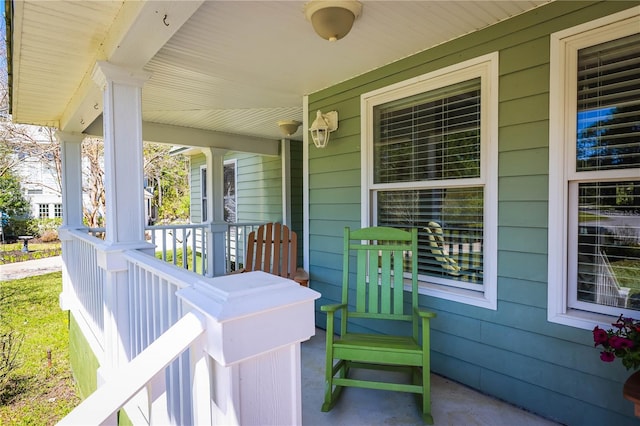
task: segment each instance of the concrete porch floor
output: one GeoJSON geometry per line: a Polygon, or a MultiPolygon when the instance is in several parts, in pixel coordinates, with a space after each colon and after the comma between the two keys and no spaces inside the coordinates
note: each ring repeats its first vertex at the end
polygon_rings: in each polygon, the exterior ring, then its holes
{"type": "MultiPolygon", "coordinates": [[[[354,388],[345,389],[338,404],[327,414],[320,411],[324,396],[323,378],[324,374],[325,338],[324,330],[316,329],[316,335],[301,345],[302,373],[302,425],[313,426],[329,425],[334,426],[385,425],[423,425],[422,420],[413,394],[354,388]]],[[[449,425],[454,426],[502,426],[549,426],[558,424],[478,392],[440,376],[432,375],[431,383],[432,393],[432,412],[435,426],[449,425]]]]}

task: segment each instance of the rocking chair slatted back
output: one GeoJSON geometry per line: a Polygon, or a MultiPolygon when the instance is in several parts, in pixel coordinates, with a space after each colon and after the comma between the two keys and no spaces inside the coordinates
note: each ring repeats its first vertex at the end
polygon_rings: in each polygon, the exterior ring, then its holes
{"type": "MultiPolygon", "coordinates": [[[[411,321],[411,313],[405,314],[404,295],[404,263],[411,260],[404,256],[412,250],[411,241],[405,242],[400,240],[391,244],[374,244],[375,241],[370,240],[363,243],[350,243],[348,249],[356,253],[357,264],[356,269],[356,280],[357,294],[355,310],[350,316],[411,321]],[[376,245],[372,251],[372,244],[376,245]]],[[[358,231],[351,232],[350,238],[358,238],[358,231]]],[[[383,237],[382,233],[379,237],[383,237]]]]}
{"type": "Polygon", "coordinates": [[[250,233],[248,239],[246,271],[254,271],[259,270],[287,278],[292,278],[296,272],[297,264],[297,236],[295,232],[291,232],[287,226],[279,223],[268,223],[261,226],[256,230],[250,233]]]}

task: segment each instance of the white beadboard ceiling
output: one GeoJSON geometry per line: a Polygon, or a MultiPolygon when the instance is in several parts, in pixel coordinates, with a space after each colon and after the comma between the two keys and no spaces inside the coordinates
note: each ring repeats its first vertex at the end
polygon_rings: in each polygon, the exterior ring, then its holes
{"type": "MultiPolygon", "coordinates": [[[[302,119],[302,97],[324,88],[447,41],[489,26],[549,2],[545,0],[495,1],[362,1],[363,12],[348,36],[333,44],[316,35],[303,13],[304,1],[206,1],[201,4],[184,1],[39,1],[14,1],[12,21],[12,110],[15,122],[77,128],[73,114],[90,91],[85,90],[96,61],[117,58],[118,50],[126,41],[117,40],[119,33],[138,37],[141,45],[152,44],[162,30],[174,31],[166,43],[162,40],[142,68],[153,75],[143,88],[143,120],[150,122],[275,139],[282,137],[275,122],[282,119],[302,119]],[[152,25],[143,35],[132,32],[133,22],[144,3],[148,15],[160,25],[157,32],[152,25]],[[196,11],[182,24],[178,13],[190,5],[196,11]]],[[[127,52],[135,54],[135,46],[127,52]]],[[[301,130],[294,137],[301,138],[301,130]]]]}

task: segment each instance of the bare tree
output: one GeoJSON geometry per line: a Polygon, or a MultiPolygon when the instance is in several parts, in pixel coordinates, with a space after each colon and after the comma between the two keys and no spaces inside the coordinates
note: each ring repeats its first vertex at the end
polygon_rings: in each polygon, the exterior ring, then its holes
{"type": "Polygon", "coordinates": [[[105,196],[104,175],[103,160],[104,146],[101,140],[94,138],[87,138],[82,142],[83,164],[83,178],[84,186],[83,191],[87,196],[88,202],[83,202],[83,214],[86,225],[91,228],[95,228],[104,226],[104,216],[106,200],[105,196]]]}

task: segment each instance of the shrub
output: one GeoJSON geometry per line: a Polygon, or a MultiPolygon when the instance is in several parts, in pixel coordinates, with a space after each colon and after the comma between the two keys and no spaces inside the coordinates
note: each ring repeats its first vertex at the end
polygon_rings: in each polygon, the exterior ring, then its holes
{"type": "Polygon", "coordinates": [[[5,388],[10,381],[12,371],[17,367],[18,361],[18,354],[22,345],[23,339],[15,330],[10,330],[0,332],[0,395],[5,393],[5,388]]]}
{"type": "Polygon", "coordinates": [[[47,230],[42,233],[42,234],[40,238],[42,242],[50,242],[57,241],[58,239],[58,235],[57,231],[53,230],[47,230]]]}

